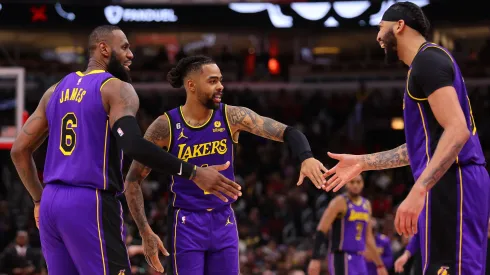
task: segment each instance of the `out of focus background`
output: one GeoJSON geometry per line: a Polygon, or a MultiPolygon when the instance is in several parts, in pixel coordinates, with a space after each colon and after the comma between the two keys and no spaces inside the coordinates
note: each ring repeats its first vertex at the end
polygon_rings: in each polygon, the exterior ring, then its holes
{"type": "MultiPolygon", "coordinates": [[[[138,120],[143,131],[163,112],[184,103],[186,93],[181,89],[172,89],[165,80],[166,73],[180,58],[198,53],[214,57],[224,76],[224,103],[246,106],[261,114],[299,128],[306,134],[316,157],[330,167],[336,163],[327,157],[327,151],[360,154],[390,149],[404,143],[402,103],[407,67],[401,64],[386,66],[383,53],[376,41],[377,27],[383,13],[394,1],[300,1],[160,0],[0,1],[0,274],[47,274],[40,247],[39,234],[33,219],[33,205],[12,164],[9,153],[10,146],[21,124],[35,108],[44,91],[72,71],[83,70],[87,62],[88,35],[94,27],[104,24],[119,25],[127,35],[135,56],[131,69],[132,78],[141,102],[138,120]]],[[[334,194],[319,191],[309,183],[296,187],[299,165],[291,160],[287,146],[247,134],[241,134],[235,160],[237,180],[244,188],[244,195],[234,205],[239,225],[241,273],[245,275],[305,274],[311,254],[313,233],[322,214],[334,194]]],[[[452,52],[464,75],[479,135],[486,155],[490,157],[490,124],[486,120],[490,112],[490,15],[487,10],[471,2],[418,0],[413,2],[422,7],[432,24],[430,40],[440,44],[452,52]]],[[[410,190],[413,180],[409,167],[379,172],[366,172],[364,195],[371,201],[380,232],[389,237],[394,260],[403,252],[408,240],[397,235],[393,228],[393,219],[396,208],[410,190]]],[[[167,178],[152,172],[143,185],[146,212],[153,229],[163,240],[167,235],[166,219],[168,202],[167,178]]],[[[133,274],[154,274],[141,255],[141,240],[135,225],[126,207],[125,216],[133,274]]],[[[45,151],[45,143],[35,154],[37,168],[42,179],[45,151]]],[[[413,274],[409,262],[404,274],[413,274]]],[[[125,159],[124,172],[128,169],[129,160],[125,159]]],[[[417,264],[417,254],[412,259],[417,264]]]]}

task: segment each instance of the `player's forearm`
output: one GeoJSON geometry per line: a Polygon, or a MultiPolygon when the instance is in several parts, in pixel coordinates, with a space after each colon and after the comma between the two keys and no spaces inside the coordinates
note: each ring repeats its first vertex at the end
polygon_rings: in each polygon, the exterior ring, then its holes
{"type": "Polygon", "coordinates": [[[362,158],[365,171],[370,170],[380,170],[400,167],[409,165],[409,159],[406,144],[400,146],[391,150],[380,152],[378,153],[362,155],[362,158]]]}
{"type": "Polygon", "coordinates": [[[434,154],[427,167],[420,176],[416,183],[418,186],[422,186],[428,192],[440,179],[454,163],[458,155],[469,138],[470,134],[468,129],[464,129],[445,129],[440,138],[434,154]]]}
{"type": "Polygon", "coordinates": [[[127,176],[125,185],[127,186],[125,194],[127,202],[129,209],[141,235],[143,236],[149,229],[151,230],[147,220],[144,205],[144,201],[143,194],[141,188],[141,183],[149,172],[149,168],[144,167],[142,164],[133,161],[127,176]],[[148,172],[144,171],[148,169],[148,172]]]}
{"type": "Polygon", "coordinates": [[[383,261],[380,255],[377,250],[376,244],[374,238],[375,237],[368,237],[366,240],[366,248],[368,255],[369,253],[368,258],[371,260],[378,266],[384,265],[383,261]]]}
{"type": "Polygon", "coordinates": [[[13,148],[11,151],[11,157],[14,164],[21,180],[24,185],[28,191],[34,202],[40,201],[42,196],[43,188],[40,181],[38,177],[37,171],[31,151],[13,148]]]}

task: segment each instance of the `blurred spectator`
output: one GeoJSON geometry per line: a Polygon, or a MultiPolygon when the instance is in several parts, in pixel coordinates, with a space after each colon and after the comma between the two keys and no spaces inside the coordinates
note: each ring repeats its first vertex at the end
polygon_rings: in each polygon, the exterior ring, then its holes
{"type": "Polygon", "coordinates": [[[18,275],[32,275],[41,273],[41,268],[42,256],[39,249],[31,248],[29,245],[29,239],[27,231],[18,231],[16,236],[15,243],[10,246],[1,254],[0,259],[0,271],[7,274],[18,275]]]}

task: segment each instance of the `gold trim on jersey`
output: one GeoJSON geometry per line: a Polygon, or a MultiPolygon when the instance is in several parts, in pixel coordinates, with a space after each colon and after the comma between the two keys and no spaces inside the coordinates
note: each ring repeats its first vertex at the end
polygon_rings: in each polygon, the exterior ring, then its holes
{"type": "Polygon", "coordinates": [[[212,118],[214,114],[214,110],[211,110],[211,113],[209,117],[206,121],[206,122],[201,125],[197,126],[193,126],[189,124],[188,124],[187,120],[186,120],[184,115],[182,109],[183,106],[180,106],[179,109],[180,114],[184,123],[189,127],[195,129],[199,129],[203,128],[208,125],[208,124],[212,118]]]}
{"type": "Polygon", "coordinates": [[[109,119],[107,119],[106,122],[105,132],[104,145],[103,164],[103,176],[104,188],[102,189],[106,190],[106,185],[107,181],[106,177],[106,173],[107,149],[108,132],[109,126],[109,119]]]}
{"type": "Polygon", "coordinates": [[[167,118],[169,129],[169,141],[168,145],[167,150],[169,153],[172,143],[172,127],[169,115],[166,113],[163,114],[167,117],[167,118]]]}
{"type": "MultiPolygon", "coordinates": [[[[429,204],[429,191],[426,195],[426,201],[425,205],[426,209],[425,234],[425,258],[423,271],[425,272],[427,267],[428,259],[428,228],[429,205],[429,204]]],[[[430,161],[429,147],[429,143],[428,132],[426,128],[426,124],[424,118],[424,117],[420,103],[417,103],[419,110],[423,127],[424,131],[426,148],[426,155],[427,159],[426,166],[428,166],[430,161]]]]}
{"type": "Polygon", "coordinates": [[[85,74],[80,71],[77,71],[76,73],[77,75],[82,77],[88,75],[94,74],[103,73],[106,71],[104,70],[93,70],[85,74]]]}
{"type": "Polygon", "coordinates": [[[459,236],[459,241],[458,262],[458,267],[459,273],[457,274],[462,274],[462,250],[463,230],[463,199],[464,201],[463,184],[462,171],[461,167],[459,163],[459,158],[457,158],[456,161],[458,167],[460,182],[460,211],[459,215],[460,213],[459,236]]]}
{"type": "Polygon", "coordinates": [[[174,248],[173,252],[174,256],[174,267],[176,275],[178,275],[177,260],[177,256],[176,258],[177,253],[176,248],[177,229],[178,219],[178,215],[180,211],[180,209],[178,209],[176,213],[174,229],[174,248]]]}
{"type": "MultiPolygon", "coordinates": [[[[433,44],[429,44],[431,45],[425,47],[422,51],[424,51],[429,48],[436,48],[441,50],[450,58],[452,63],[455,64],[455,62],[451,55],[443,48],[441,46],[433,44]]],[[[411,70],[411,68],[408,72],[406,84],[406,89],[409,96],[413,99],[419,101],[425,101],[429,99],[427,98],[419,98],[412,96],[412,95],[409,90],[408,87],[411,70]]],[[[421,48],[424,46],[426,45],[422,45],[421,48]]],[[[420,49],[419,50],[420,52],[420,49]]]]}
{"type": "Polygon", "coordinates": [[[118,78],[112,77],[108,79],[103,82],[100,87],[100,91],[101,91],[104,85],[111,80],[114,80],[118,78]]]}
{"type": "Polygon", "coordinates": [[[413,69],[409,69],[407,76],[406,85],[406,89],[407,93],[409,96],[411,98],[418,101],[425,101],[429,99],[427,98],[419,98],[415,97],[410,93],[409,88],[409,83],[411,71],[413,69]]]}
{"type": "MultiPolygon", "coordinates": [[[[235,229],[237,236],[237,247],[239,247],[239,235],[238,231],[237,226],[236,216],[231,204],[229,205],[233,215],[235,223],[234,224],[235,229]]],[[[242,274],[240,272],[240,262],[239,249],[237,249],[238,267],[238,274],[242,274]]]]}
{"type": "Polygon", "coordinates": [[[106,270],[103,245],[101,234],[100,223],[100,217],[99,197],[99,193],[97,188],[96,190],[96,209],[97,213],[96,214],[97,224],[98,234],[100,245],[101,254],[103,270],[103,274],[106,275],[106,270]]]}

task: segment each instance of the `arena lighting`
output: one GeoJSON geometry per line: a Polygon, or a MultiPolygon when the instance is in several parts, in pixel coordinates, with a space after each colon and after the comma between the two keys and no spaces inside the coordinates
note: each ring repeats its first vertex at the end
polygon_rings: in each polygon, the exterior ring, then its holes
{"type": "Polygon", "coordinates": [[[74,13],[70,13],[65,11],[62,7],[62,6],[58,1],[55,5],[55,9],[58,14],[61,17],[67,19],[65,20],[73,21],[76,17],[74,13]]]}
{"type": "MultiPolygon", "coordinates": [[[[348,19],[354,18],[359,16],[367,10],[372,3],[369,1],[352,1],[350,2],[334,2],[332,6],[330,2],[294,3],[291,4],[291,9],[295,11],[298,15],[307,20],[312,21],[320,20],[326,16],[332,8],[338,16],[348,19]]],[[[293,27],[293,18],[282,13],[280,6],[281,5],[269,3],[231,3],[227,6],[232,10],[239,13],[256,13],[264,11],[267,11],[270,19],[274,27],[279,28],[289,28],[293,27]]],[[[399,1],[391,0],[383,1],[379,12],[370,16],[369,23],[370,25],[374,26],[378,25],[384,13],[390,6],[399,1]]],[[[339,26],[339,22],[330,15],[324,23],[324,27],[335,27],[339,26]]],[[[429,4],[429,0],[413,0],[411,1],[421,7],[425,6],[429,4]]]]}
{"type": "Polygon", "coordinates": [[[313,49],[313,53],[318,55],[325,54],[339,54],[340,52],[340,48],[336,47],[316,47],[314,48],[313,49]]]}
{"type": "Polygon", "coordinates": [[[402,118],[400,117],[393,117],[391,121],[391,128],[394,130],[403,130],[404,128],[404,122],[402,118]]]}
{"type": "Polygon", "coordinates": [[[174,9],[160,9],[138,8],[124,8],[120,6],[112,5],[104,8],[104,13],[107,21],[111,24],[115,25],[122,21],[125,22],[177,22],[178,18],[175,14],[174,9]]]}

